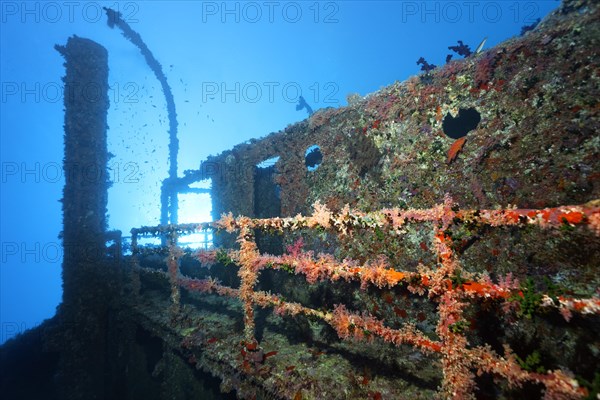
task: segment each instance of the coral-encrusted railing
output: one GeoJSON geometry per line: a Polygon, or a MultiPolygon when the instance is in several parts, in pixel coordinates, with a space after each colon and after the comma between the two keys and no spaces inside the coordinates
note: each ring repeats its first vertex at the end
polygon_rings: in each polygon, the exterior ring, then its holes
{"type": "MultiPolygon", "coordinates": [[[[495,284],[487,277],[481,277],[463,270],[446,231],[451,224],[470,223],[492,226],[515,226],[536,225],[550,229],[586,224],[595,234],[600,235],[600,200],[583,205],[541,209],[455,210],[448,196],[445,203],[431,209],[415,210],[387,209],[371,213],[356,212],[346,208],[336,215],[317,202],[312,215],[289,218],[252,219],[247,217],[235,218],[230,214],[211,224],[193,224],[136,229],[132,230],[134,257],[137,251],[137,235],[145,233],[167,233],[169,238],[168,274],[172,289],[173,313],[178,311],[180,286],[192,291],[209,292],[240,299],[244,310],[244,335],[247,349],[256,349],[258,345],[254,336],[254,306],[273,307],[275,313],[291,315],[303,314],[322,319],[331,325],[342,339],[369,340],[376,336],[395,345],[408,344],[425,352],[438,353],[442,356],[443,376],[442,394],[445,398],[474,399],[475,374],[489,373],[497,377],[504,377],[510,386],[520,386],[526,382],[537,382],[545,385],[545,399],[580,399],[587,393],[567,371],[555,370],[543,374],[523,370],[509,347],[505,345],[504,356],[499,355],[488,346],[469,347],[462,328],[468,323],[462,316],[466,306],[480,298],[491,298],[507,302],[524,293],[509,278],[495,284]],[[264,268],[284,269],[305,275],[309,284],[321,280],[359,281],[362,287],[372,285],[382,288],[405,284],[412,293],[427,297],[438,304],[439,321],[436,330],[440,341],[433,340],[418,331],[414,325],[407,323],[400,329],[393,329],[367,313],[359,314],[351,312],[341,305],[330,311],[321,311],[283,300],[275,294],[254,290],[259,272],[264,268]],[[294,250],[282,256],[260,255],[254,239],[253,230],[280,232],[320,228],[341,235],[351,235],[355,229],[400,229],[405,223],[434,222],[434,247],[439,263],[433,268],[421,266],[417,272],[397,271],[381,258],[361,264],[351,260],[338,261],[332,255],[294,250]],[[230,233],[236,232],[240,249],[227,251],[227,257],[239,264],[240,289],[224,286],[212,279],[194,279],[180,275],[178,264],[182,251],[176,244],[177,234],[210,228],[223,229],[230,233]]],[[[539,298],[539,307],[557,308],[568,321],[573,313],[600,314],[600,298],[575,298],[544,295],[539,298]]],[[[198,257],[203,266],[215,263],[219,254],[217,250],[199,252],[198,257]]]]}

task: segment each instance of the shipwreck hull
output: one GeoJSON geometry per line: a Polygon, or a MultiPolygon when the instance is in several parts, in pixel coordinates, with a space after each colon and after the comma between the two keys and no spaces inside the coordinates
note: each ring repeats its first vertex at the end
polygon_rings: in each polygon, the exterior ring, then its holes
{"type": "MultiPolygon", "coordinates": [[[[477,54],[392,85],[365,97],[351,96],[347,107],[317,110],[310,118],[212,157],[171,184],[180,190],[195,181],[210,179],[214,223],[133,228],[131,254],[104,251],[107,240],[121,241],[118,233],[104,233],[107,183],[99,182],[93,187],[68,186],[65,191],[65,239],[89,234],[97,256],[91,260],[80,253],[64,261],[65,298],[57,318],[42,327],[45,349],[58,356],[51,374],[75,389],[60,392],[62,398],[171,398],[316,399],[547,398],[573,399],[594,398],[600,389],[600,273],[600,139],[599,133],[600,93],[600,4],[592,1],[566,1],[532,31],[477,54]],[[178,238],[197,231],[213,232],[218,250],[195,252],[177,246],[178,238]],[[144,236],[161,237],[163,246],[153,247],[138,244],[144,236]],[[261,161],[280,157],[271,168],[259,168],[261,161]]],[[[100,170],[106,167],[105,114],[98,112],[98,129],[94,153],[100,170]]],[[[67,128],[66,161],[77,156],[77,140],[67,128]]],[[[66,125],[83,118],[67,112],[66,125]]],[[[96,79],[105,80],[106,67],[96,79]]],[[[68,58],[67,68],[78,63],[68,58]]]]}
{"type": "Polygon", "coordinates": [[[478,54],[390,86],[365,97],[351,96],[348,107],[321,109],[306,120],[206,159],[198,171],[188,171],[184,181],[211,179],[214,220],[227,214],[270,219],[271,228],[250,230],[263,264],[247,288],[277,297],[256,299],[244,287],[245,272],[240,267],[240,235],[226,233],[222,225],[215,243],[234,252],[184,256],[181,271],[200,282],[177,281],[171,273],[171,286],[183,286],[181,304],[216,304],[239,313],[231,320],[202,312],[203,326],[185,340],[197,366],[224,378],[224,389],[235,389],[242,399],[265,395],[286,398],[430,398],[434,396],[464,398],[541,398],[549,379],[532,377],[537,373],[550,377],[552,370],[581,378],[570,395],[577,399],[594,392],[591,382],[597,374],[599,320],[596,312],[571,314],[558,303],[569,296],[598,300],[600,243],[595,225],[599,194],[598,119],[600,13],[592,2],[566,2],[533,31],[478,54]],[[464,324],[451,329],[468,341],[465,350],[488,346],[498,357],[533,378],[509,385],[510,375],[469,364],[473,375],[467,379],[468,371],[454,377],[465,377],[464,392],[454,391],[448,377],[453,361],[446,350],[429,352],[426,344],[393,346],[388,339],[365,328],[358,342],[342,339],[334,321],[342,315],[333,311],[341,303],[357,315],[375,317],[388,328],[399,330],[409,324],[435,343],[450,341],[440,332],[443,295],[410,291],[411,281],[361,284],[369,273],[363,270],[356,279],[325,278],[312,280],[299,262],[264,266],[269,255],[285,258],[296,251],[328,254],[340,261],[348,258],[366,265],[384,255],[389,269],[421,279],[442,268],[439,233],[444,221],[435,219],[403,224],[401,228],[356,226],[352,235],[337,235],[325,226],[280,232],[277,218],[322,214],[323,208],[312,209],[315,201],[324,206],[333,224],[354,211],[373,212],[390,209],[430,211],[447,204],[449,245],[461,268],[448,275],[449,291],[479,292],[463,310],[464,324]],[[496,209],[520,209],[515,222],[476,223],[477,215],[496,209]],[[247,361],[248,323],[263,353],[278,352],[257,365],[247,361]],[[495,296],[468,280],[473,278],[515,288],[503,301],[490,300],[495,296]],[[558,224],[537,223],[526,211],[552,208],[558,214],[558,224]],[[276,305],[281,299],[314,310],[288,315],[276,305]],[[578,223],[564,206],[577,204],[592,211],[578,223]],[[473,210],[474,221],[455,221],[455,210],[473,210]],[[556,308],[541,310],[540,296],[555,302],[556,308]],[[198,258],[216,263],[209,271],[199,267],[198,258]],[[259,163],[279,156],[273,167],[260,168],[259,163]],[[209,277],[238,292],[214,286],[209,277]],[[308,154],[317,145],[321,156],[308,154]]]}

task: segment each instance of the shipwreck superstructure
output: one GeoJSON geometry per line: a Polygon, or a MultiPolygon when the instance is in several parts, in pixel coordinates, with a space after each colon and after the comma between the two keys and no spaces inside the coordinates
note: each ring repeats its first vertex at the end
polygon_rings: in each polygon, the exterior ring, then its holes
{"type": "MultiPolygon", "coordinates": [[[[199,169],[167,180],[162,198],[177,199],[177,193],[191,192],[193,182],[210,180],[214,222],[176,224],[176,211],[169,211],[171,223],[131,229],[131,243],[123,241],[119,232],[106,232],[107,181],[67,180],[63,199],[65,244],[89,243],[64,260],[64,300],[57,316],[44,329],[46,350],[57,355],[53,372],[63,398],[135,398],[352,399],[511,398],[594,399],[600,386],[600,213],[599,74],[600,6],[593,1],[566,1],[534,30],[482,52],[353,100],[345,107],[316,110],[308,119],[204,160],[199,169]],[[200,232],[212,235],[215,248],[192,250],[181,245],[183,236],[200,232]],[[142,246],[143,237],[160,237],[162,246],[142,246]]],[[[93,158],[98,166],[106,166],[106,103],[87,104],[76,97],[65,99],[65,168],[93,158]]],[[[74,36],[61,51],[66,60],[66,82],[88,80],[106,84],[106,52],[98,44],[74,36]]]]}

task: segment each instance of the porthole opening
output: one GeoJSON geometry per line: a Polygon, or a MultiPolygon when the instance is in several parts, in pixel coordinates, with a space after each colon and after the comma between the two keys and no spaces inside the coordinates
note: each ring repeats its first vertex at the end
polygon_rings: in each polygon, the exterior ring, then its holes
{"type": "Polygon", "coordinates": [[[322,162],[323,156],[318,145],[313,145],[308,147],[305,153],[305,164],[309,172],[310,171],[315,171],[319,167],[322,162]]]}
{"type": "Polygon", "coordinates": [[[445,134],[449,137],[454,139],[458,139],[465,136],[470,131],[476,129],[481,119],[480,113],[475,108],[464,109],[460,108],[457,117],[453,117],[449,112],[445,117],[442,123],[442,127],[445,134]]]}

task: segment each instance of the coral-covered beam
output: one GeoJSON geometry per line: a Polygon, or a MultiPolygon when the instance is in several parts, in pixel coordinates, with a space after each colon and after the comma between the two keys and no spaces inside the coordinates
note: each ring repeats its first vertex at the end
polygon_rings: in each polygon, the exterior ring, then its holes
{"type": "Polygon", "coordinates": [[[338,305],[332,312],[325,312],[309,308],[296,303],[282,301],[278,296],[263,292],[253,292],[252,298],[256,305],[263,307],[274,307],[275,314],[294,316],[300,314],[319,318],[331,325],[342,339],[353,338],[357,340],[372,339],[377,336],[388,342],[397,345],[408,344],[427,351],[440,352],[442,348],[442,344],[428,338],[421,333],[411,324],[407,324],[400,330],[393,329],[385,326],[383,322],[371,316],[360,315],[349,311],[342,305],[338,305]]]}
{"type": "Polygon", "coordinates": [[[219,284],[217,280],[209,278],[207,279],[197,279],[180,276],[177,281],[179,285],[187,290],[192,291],[206,293],[215,293],[219,295],[234,298],[239,298],[239,290],[226,286],[219,284]]]}
{"type": "Polygon", "coordinates": [[[131,229],[132,237],[136,237],[140,235],[147,235],[156,236],[172,232],[176,232],[182,234],[191,233],[209,229],[216,229],[215,224],[210,222],[205,222],[203,223],[197,223],[175,224],[151,226],[143,226],[139,228],[135,228],[131,229]]]}
{"type": "Polygon", "coordinates": [[[566,224],[573,225],[588,225],[595,233],[600,235],[600,200],[595,200],[582,205],[564,206],[541,209],[522,209],[512,208],[493,210],[464,210],[452,211],[451,201],[447,200],[444,204],[428,209],[385,209],[377,212],[365,213],[351,210],[347,207],[339,213],[333,213],[325,206],[315,202],[313,216],[298,216],[287,218],[249,219],[245,217],[241,219],[234,218],[232,214],[224,214],[220,220],[215,222],[216,227],[233,232],[248,224],[252,228],[280,231],[319,227],[326,229],[333,229],[342,234],[348,234],[354,229],[360,228],[391,227],[395,229],[401,228],[405,223],[426,222],[440,222],[445,229],[451,222],[457,223],[466,222],[494,226],[521,225],[531,224],[546,227],[559,227],[566,224]]]}
{"type": "Polygon", "coordinates": [[[377,212],[364,213],[346,208],[337,214],[330,211],[323,205],[315,202],[313,216],[297,216],[289,218],[281,218],[251,219],[247,217],[234,217],[231,213],[222,215],[218,221],[206,223],[196,223],[148,226],[131,229],[132,235],[150,234],[154,236],[174,231],[181,233],[190,233],[208,229],[223,229],[230,233],[237,231],[244,226],[254,229],[272,230],[277,231],[294,230],[319,226],[326,229],[333,229],[342,234],[347,234],[357,228],[371,228],[388,226],[397,229],[407,223],[430,222],[442,222],[445,226],[450,222],[466,222],[492,226],[523,225],[531,224],[546,227],[559,227],[565,225],[588,225],[596,234],[600,235],[600,200],[595,200],[585,204],[541,209],[528,209],[464,210],[453,211],[448,202],[429,209],[384,209],[377,212]]]}
{"type": "MultiPolygon", "coordinates": [[[[501,301],[509,301],[521,292],[518,285],[492,282],[488,277],[476,279],[470,274],[462,271],[464,280],[455,288],[449,278],[459,267],[456,260],[452,257],[445,235],[439,237],[436,246],[442,260],[447,266],[436,269],[425,269],[421,272],[396,271],[383,259],[377,259],[363,264],[347,259],[340,262],[328,254],[320,254],[316,255],[312,252],[299,252],[295,255],[285,254],[281,256],[261,255],[255,258],[254,270],[259,271],[265,268],[282,269],[305,275],[307,282],[313,284],[318,281],[342,279],[346,281],[359,281],[363,290],[371,284],[381,289],[385,287],[391,288],[404,283],[409,285],[409,290],[416,294],[423,294],[428,291],[431,297],[449,290],[457,291],[464,297],[495,299],[501,301]]],[[[568,321],[572,313],[589,314],[600,314],[600,298],[577,299],[560,296],[557,301],[544,294],[540,306],[550,308],[557,308],[568,321]]],[[[197,251],[196,256],[204,267],[217,263],[217,250],[202,251],[197,251]]],[[[233,260],[239,260],[239,251],[227,251],[227,256],[233,260]]]]}
{"type": "Polygon", "coordinates": [[[543,295],[540,306],[547,307],[558,308],[559,311],[563,316],[567,322],[571,319],[574,312],[586,315],[595,314],[600,314],[600,298],[596,297],[585,299],[570,298],[561,296],[554,298],[547,295],[543,295]]]}
{"type": "Polygon", "coordinates": [[[545,374],[526,371],[521,368],[515,356],[506,344],[504,347],[504,357],[499,356],[487,346],[482,347],[480,346],[469,350],[467,356],[477,370],[478,374],[484,373],[490,373],[494,375],[504,377],[511,387],[520,387],[526,382],[534,382],[543,384],[546,387],[544,399],[562,399],[566,400],[575,399],[580,399],[588,395],[587,390],[579,386],[578,382],[570,375],[560,370],[549,371],[545,374]]]}
{"type": "Polygon", "coordinates": [[[572,225],[589,224],[591,229],[597,232],[600,213],[600,201],[594,201],[584,205],[572,206],[565,206],[552,208],[538,209],[514,209],[492,210],[468,211],[461,211],[457,212],[456,217],[462,221],[472,221],[493,226],[500,226],[530,224],[538,225],[544,227],[558,227],[568,224],[572,225]]]}

